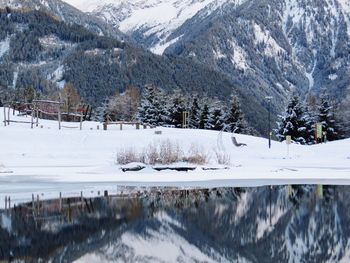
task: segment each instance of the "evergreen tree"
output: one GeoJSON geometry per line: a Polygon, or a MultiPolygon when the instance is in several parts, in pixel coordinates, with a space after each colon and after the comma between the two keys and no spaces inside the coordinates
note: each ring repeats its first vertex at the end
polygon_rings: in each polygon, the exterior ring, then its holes
{"type": "Polygon", "coordinates": [[[187,111],[186,102],[185,98],[180,90],[175,90],[173,94],[170,97],[169,103],[168,110],[167,109],[170,124],[171,124],[178,128],[181,128],[183,123],[183,112],[187,111]]]}
{"type": "Polygon", "coordinates": [[[338,139],[338,134],[336,129],[336,125],[335,118],[333,110],[333,106],[331,106],[328,99],[326,95],[322,95],[320,99],[320,104],[318,107],[318,122],[322,123],[322,130],[327,133],[326,134],[327,140],[332,141],[338,139]]]}
{"type": "Polygon", "coordinates": [[[199,124],[199,128],[202,129],[210,129],[209,118],[209,108],[207,103],[205,103],[201,112],[199,124]]]}
{"type": "Polygon", "coordinates": [[[215,100],[212,104],[209,111],[209,121],[208,119],[210,129],[217,130],[221,130],[224,126],[224,113],[222,105],[222,102],[218,100],[215,100]]]}
{"type": "Polygon", "coordinates": [[[316,120],[315,116],[311,113],[309,112],[308,107],[305,107],[301,122],[304,126],[300,128],[299,127],[300,137],[301,137],[305,139],[305,144],[306,144],[310,145],[315,143],[315,124],[316,120]]]}
{"type": "Polygon", "coordinates": [[[338,130],[338,134],[340,130],[340,134],[342,138],[346,138],[350,137],[350,84],[346,89],[342,100],[338,107],[337,112],[336,119],[338,124],[337,126],[338,130]]]}
{"type": "Polygon", "coordinates": [[[200,125],[200,122],[201,110],[198,103],[199,103],[198,98],[196,95],[193,100],[191,108],[189,114],[189,127],[193,129],[198,129],[200,125]]]}
{"type": "Polygon", "coordinates": [[[276,124],[278,124],[278,129],[276,130],[276,134],[277,138],[281,141],[285,140],[287,135],[291,136],[292,140],[298,143],[303,144],[308,144],[312,143],[313,137],[312,122],[312,118],[302,105],[300,99],[298,95],[294,94],[290,99],[285,113],[284,115],[280,116],[280,121],[276,124]]]}
{"type": "Polygon", "coordinates": [[[145,87],[143,92],[141,101],[140,106],[138,112],[138,119],[142,122],[147,123],[153,125],[163,125],[167,118],[166,108],[164,104],[164,94],[161,89],[151,85],[145,87]]]}
{"type": "Polygon", "coordinates": [[[225,117],[225,124],[229,131],[236,133],[242,133],[245,131],[246,127],[246,123],[244,119],[244,116],[242,112],[240,103],[238,97],[235,95],[231,95],[230,105],[229,106],[229,110],[225,117]]]}
{"type": "Polygon", "coordinates": [[[93,119],[95,121],[101,122],[105,122],[107,118],[108,112],[108,108],[109,100],[106,98],[99,107],[98,106],[94,112],[93,119]]]}

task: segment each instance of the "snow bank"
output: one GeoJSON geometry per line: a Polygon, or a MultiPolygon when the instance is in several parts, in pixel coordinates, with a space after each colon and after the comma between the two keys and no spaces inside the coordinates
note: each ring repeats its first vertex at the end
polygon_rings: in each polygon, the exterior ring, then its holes
{"type": "MultiPolygon", "coordinates": [[[[58,125],[56,121],[39,120],[39,127],[31,129],[29,124],[18,124],[12,123],[5,128],[3,124],[3,108],[0,108],[0,207],[4,205],[2,201],[6,195],[10,195],[14,201],[23,201],[31,198],[31,193],[40,194],[42,198],[57,197],[59,192],[79,195],[80,191],[89,192],[85,194],[96,195],[97,190],[116,190],[117,185],[174,186],[190,187],[231,186],[253,186],[277,184],[307,183],[340,184],[350,184],[350,139],[319,145],[310,146],[290,145],[290,156],[287,156],[287,145],[272,141],[272,148],[268,149],[267,139],[241,135],[235,135],[238,141],[246,143],[248,147],[238,148],[231,143],[231,134],[225,133],[219,136],[219,132],[200,130],[163,128],[156,129],[162,131],[161,135],[154,134],[154,129],[138,130],[134,127],[124,125],[121,132],[118,126],[109,126],[107,131],[102,130],[102,124],[94,122],[84,122],[82,131],[76,128],[58,130],[58,125]],[[149,168],[136,172],[123,172],[120,165],[116,165],[116,155],[119,150],[128,147],[143,149],[152,143],[156,143],[168,139],[177,143],[185,152],[190,150],[196,144],[209,153],[209,167],[217,165],[214,151],[218,151],[218,144],[223,144],[225,153],[231,156],[231,164],[228,169],[214,170],[196,169],[188,172],[166,171],[159,172],[149,168]]],[[[30,121],[30,117],[21,117],[13,116],[11,111],[11,118],[30,121]]],[[[78,127],[80,124],[66,123],[63,126],[78,127]]]]}

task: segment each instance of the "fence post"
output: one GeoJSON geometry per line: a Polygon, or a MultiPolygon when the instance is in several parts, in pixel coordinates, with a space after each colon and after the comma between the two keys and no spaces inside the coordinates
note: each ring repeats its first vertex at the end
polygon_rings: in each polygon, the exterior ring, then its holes
{"type": "Polygon", "coordinates": [[[33,105],[31,112],[31,129],[33,129],[34,123],[34,116],[35,112],[35,108],[33,105]]]}
{"type": "Polygon", "coordinates": [[[58,118],[59,126],[59,130],[61,130],[61,114],[60,105],[59,103],[58,110],[58,118]]]}
{"type": "Polygon", "coordinates": [[[6,111],[5,104],[3,109],[4,111],[4,125],[6,128],[6,111]]]}
{"type": "Polygon", "coordinates": [[[7,210],[7,196],[5,196],[5,213],[7,210]]]}
{"type": "Polygon", "coordinates": [[[38,118],[39,120],[39,111],[40,110],[36,109],[36,127],[38,127],[39,122],[38,118]]]}
{"type": "Polygon", "coordinates": [[[7,117],[8,125],[10,125],[10,109],[11,109],[9,105],[8,110],[8,116],[7,117]]]}

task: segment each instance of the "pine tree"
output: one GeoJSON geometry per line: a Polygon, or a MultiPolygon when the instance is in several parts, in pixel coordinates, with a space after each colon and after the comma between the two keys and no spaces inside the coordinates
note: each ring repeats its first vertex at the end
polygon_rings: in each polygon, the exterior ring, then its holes
{"type": "Polygon", "coordinates": [[[225,117],[225,124],[228,130],[235,133],[242,133],[245,131],[246,127],[246,123],[244,119],[244,116],[242,112],[240,103],[238,97],[235,95],[231,95],[230,105],[229,106],[229,110],[226,116],[225,117]]]}
{"type": "Polygon", "coordinates": [[[215,100],[210,107],[209,114],[209,121],[208,119],[210,129],[217,130],[221,130],[224,126],[224,113],[222,105],[222,102],[218,100],[215,100]]]}
{"type": "Polygon", "coordinates": [[[308,144],[312,143],[313,139],[313,130],[312,118],[302,105],[300,99],[298,95],[294,94],[290,99],[284,115],[280,116],[280,121],[276,124],[278,124],[278,129],[276,130],[276,134],[277,138],[281,141],[285,140],[287,135],[291,136],[292,140],[298,143],[303,144],[308,144]]]}
{"type": "Polygon", "coordinates": [[[201,112],[199,124],[199,128],[202,129],[210,129],[209,118],[209,108],[207,103],[205,103],[201,112]]]}
{"type": "Polygon", "coordinates": [[[341,132],[341,136],[342,138],[346,138],[350,137],[350,84],[346,89],[342,100],[338,107],[337,112],[336,118],[338,125],[337,124],[338,132],[338,133],[341,132]]]}
{"type": "Polygon", "coordinates": [[[326,134],[327,140],[332,141],[338,139],[338,135],[336,127],[336,123],[334,114],[333,110],[333,106],[331,106],[328,99],[326,95],[322,95],[320,99],[320,104],[318,107],[318,122],[322,123],[322,130],[327,133],[326,134]]]}
{"type": "Polygon", "coordinates": [[[190,109],[189,116],[189,127],[193,129],[198,129],[200,125],[200,113],[201,111],[198,103],[198,98],[196,95],[193,100],[192,105],[190,109]]]}
{"type": "Polygon", "coordinates": [[[147,123],[153,125],[162,125],[165,123],[167,115],[165,111],[164,99],[164,95],[163,91],[159,88],[155,87],[151,85],[145,87],[143,92],[141,101],[140,106],[138,112],[138,119],[142,122],[147,123]]]}
{"type": "Polygon", "coordinates": [[[175,90],[173,94],[170,97],[170,102],[168,108],[168,112],[169,120],[170,124],[171,124],[178,128],[182,127],[183,121],[183,112],[187,111],[186,104],[186,100],[181,91],[179,90],[175,90]]]}
{"type": "Polygon", "coordinates": [[[301,120],[301,124],[303,124],[303,127],[299,128],[300,136],[301,137],[305,139],[305,144],[306,144],[310,145],[315,143],[315,125],[316,119],[310,111],[309,113],[308,107],[304,107],[304,112],[301,120]]]}
{"type": "Polygon", "coordinates": [[[107,118],[108,112],[108,108],[109,100],[106,98],[99,107],[98,106],[94,112],[93,119],[95,121],[101,122],[105,122],[107,118]]]}

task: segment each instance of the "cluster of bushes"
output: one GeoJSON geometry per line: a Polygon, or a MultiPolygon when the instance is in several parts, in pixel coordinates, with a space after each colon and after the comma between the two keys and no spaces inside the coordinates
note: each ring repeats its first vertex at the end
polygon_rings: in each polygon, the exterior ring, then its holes
{"type": "MultiPolygon", "coordinates": [[[[122,148],[117,152],[116,159],[117,164],[123,165],[135,162],[138,162],[150,165],[160,164],[165,165],[181,162],[191,163],[192,164],[203,165],[208,163],[211,157],[208,151],[207,152],[204,148],[197,145],[191,145],[188,152],[186,154],[178,143],[168,140],[161,141],[159,142],[150,144],[145,148],[138,152],[135,148],[130,147],[126,148],[122,148]]],[[[215,156],[219,164],[224,164],[228,165],[230,162],[230,157],[228,154],[215,151],[215,156]]]]}

